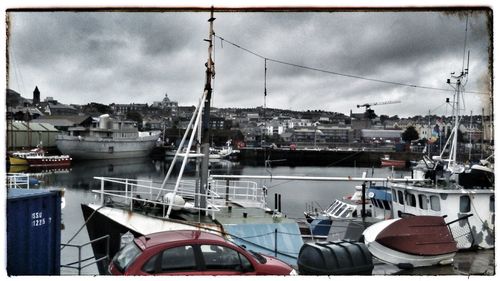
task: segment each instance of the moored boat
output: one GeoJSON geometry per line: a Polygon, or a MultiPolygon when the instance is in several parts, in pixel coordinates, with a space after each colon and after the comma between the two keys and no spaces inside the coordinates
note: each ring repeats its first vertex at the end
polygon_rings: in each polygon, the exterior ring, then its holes
{"type": "Polygon", "coordinates": [[[380,159],[381,163],[381,167],[385,167],[404,168],[407,167],[407,162],[404,160],[400,160],[390,159],[390,156],[388,155],[383,155],[385,156],[380,159]]]}
{"type": "MultiPolygon", "coordinates": [[[[465,165],[457,161],[458,134],[460,117],[459,110],[461,106],[460,102],[462,99],[461,94],[464,90],[463,80],[467,78],[468,72],[466,68],[457,76],[451,76],[456,80],[453,84],[449,78],[447,82],[455,87],[455,96],[453,105],[454,111],[454,126],[448,139],[440,155],[431,158],[425,155],[421,161],[413,169],[413,179],[427,179],[419,183],[390,183],[389,186],[392,190],[393,217],[397,218],[403,214],[441,216],[448,222],[467,217],[465,221],[451,228],[459,249],[481,248],[486,249],[495,248],[495,208],[494,171],[490,161],[483,160],[481,165],[474,165],[467,169],[465,165]]],[[[489,160],[493,160],[493,156],[489,156],[489,160]]]]}
{"type": "Polygon", "coordinates": [[[67,167],[71,165],[72,158],[68,155],[46,155],[45,151],[42,148],[38,147],[28,151],[20,151],[11,153],[9,156],[10,165],[18,166],[41,167],[67,167]]]}
{"type": "Polygon", "coordinates": [[[78,127],[68,129],[68,135],[58,135],[56,138],[56,144],[58,148],[62,153],[70,155],[73,159],[110,159],[140,157],[145,157],[149,155],[156,144],[161,132],[160,131],[144,132],[139,132],[134,121],[121,121],[112,119],[109,115],[105,114],[99,117],[98,121],[94,123],[92,128],[84,128],[78,127]]]}
{"type": "MultiPolygon", "coordinates": [[[[304,214],[308,223],[303,225],[304,238],[310,235],[316,240],[321,239],[331,240],[344,239],[340,235],[346,232],[347,225],[351,223],[356,223],[364,219],[368,218],[372,223],[384,219],[392,218],[392,212],[391,208],[392,196],[390,189],[383,185],[370,184],[370,186],[365,188],[361,185],[355,186],[355,193],[342,199],[336,199],[329,207],[322,211],[314,210],[305,211],[304,214]]],[[[367,177],[365,172],[362,177],[367,177]]]]}
{"type": "Polygon", "coordinates": [[[9,164],[12,166],[28,166],[28,162],[26,158],[25,158],[18,154],[21,152],[16,152],[18,153],[9,155],[9,164]]]}
{"type": "Polygon", "coordinates": [[[363,233],[364,241],[372,255],[381,260],[388,263],[394,264],[401,268],[410,268],[437,265],[440,264],[450,264],[458,250],[457,246],[448,226],[445,222],[443,217],[437,216],[409,216],[409,217],[386,220],[377,223],[367,228],[363,233]]]}

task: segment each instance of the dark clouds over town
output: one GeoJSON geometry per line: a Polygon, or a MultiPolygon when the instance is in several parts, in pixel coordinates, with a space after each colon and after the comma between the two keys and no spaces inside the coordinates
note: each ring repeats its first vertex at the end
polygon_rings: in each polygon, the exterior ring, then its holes
{"type": "MultiPolygon", "coordinates": [[[[374,10],[315,12],[303,10],[299,12],[215,12],[214,33],[228,41],[215,40],[215,75],[213,107],[255,107],[264,105],[264,59],[231,45],[228,40],[267,59],[267,107],[297,110],[327,110],[348,114],[350,110],[361,112],[358,104],[389,101],[402,101],[397,104],[380,105],[374,108],[377,114],[406,116],[427,114],[430,109],[433,114],[451,114],[451,108],[445,104],[445,99],[452,96],[453,92],[427,88],[453,89],[445,83],[451,72],[461,72],[464,60],[464,41],[470,53],[469,73],[465,97],[465,113],[480,114],[483,107],[487,110],[491,81],[489,67],[492,42],[488,10],[476,10],[471,13],[447,11],[380,11],[374,10]],[[278,63],[272,60],[276,60],[326,71],[322,72],[278,63]],[[424,87],[404,86],[367,80],[358,77],[424,87]]],[[[165,94],[182,105],[194,105],[202,94],[207,53],[208,24],[209,12],[139,12],[52,12],[48,11],[10,12],[8,46],[10,61],[8,87],[30,99],[35,85],[40,89],[42,98],[49,96],[64,104],[111,103],[150,103],[162,100],[165,94]]]]}

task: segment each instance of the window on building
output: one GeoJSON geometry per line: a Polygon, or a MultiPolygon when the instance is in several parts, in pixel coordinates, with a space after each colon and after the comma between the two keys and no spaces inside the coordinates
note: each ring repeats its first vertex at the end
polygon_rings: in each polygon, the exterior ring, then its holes
{"type": "Polygon", "coordinates": [[[495,200],[493,195],[491,196],[490,197],[490,211],[493,212],[495,211],[495,200]]]}

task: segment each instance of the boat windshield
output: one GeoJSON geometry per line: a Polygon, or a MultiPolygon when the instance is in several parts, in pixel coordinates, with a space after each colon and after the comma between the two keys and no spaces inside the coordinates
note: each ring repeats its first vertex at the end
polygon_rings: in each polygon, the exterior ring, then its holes
{"type": "Polygon", "coordinates": [[[132,263],[141,252],[140,248],[134,243],[136,242],[132,242],[128,244],[117,253],[113,259],[113,262],[116,267],[120,272],[124,272],[128,266],[132,263]]]}
{"type": "Polygon", "coordinates": [[[342,212],[346,209],[346,206],[345,205],[343,206],[337,210],[334,214],[335,217],[339,217],[342,212]]]}

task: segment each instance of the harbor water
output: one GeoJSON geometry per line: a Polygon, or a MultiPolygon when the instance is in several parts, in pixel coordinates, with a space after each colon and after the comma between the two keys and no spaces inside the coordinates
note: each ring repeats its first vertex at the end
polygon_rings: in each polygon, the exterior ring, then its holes
{"type": "MultiPolygon", "coordinates": [[[[79,256],[83,259],[93,256],[91,246],[82,247],[80,254],[78,246],[88,243],[89,239],[81,209],[81,203],[98,202],[91,190],[100,188],[100,182],[93,177],[115,177],[148,180],[161,183],[171,163],[167,160],[153,160],[149,158],[135,158],[131,159],[101,160],[74,162],[69,170],[55,170],[32,174],[40,180],[39,188],[64,189],[64,203],[62,211],[62,221],[61,244],[71,244],[63,247],[61,253],[61,264],[66,265],[76,262],[79,256]]],[[[259,185],[267,187],[268,193],[267,202],[270,209],[275,207],[275,194],[281,195],[281,211],[289,218],[304,219],[303,212],[307,209],[324,209],[337,198],[350,195],[354,192],[355,182],[295,181],[271,180],[255,180],[259,185]]],[[[385,168],[347,167],[296,167],[280,166],[276,167],[250,166],[243,166],[238,163],[224,160],[218,160],[210,163],[212,174],[245,175],[260,175],[327,176],[344,176],[360,177],[365,171],[369,177],[401,177],[405,175],[410,175],[408,171],[385,168]]],[[[396,267],[387,265],[379,265],[374,269],[373,274],[445,275],[464,274],[485,274],[490,275],[494,273],[494,250],[484,251],[459,253],[455,258],[456,262],[452,265],[413,270],[400,271],[396,267]]],[[[98,275],[98,270],[96,265],[89,265],[80,270],[82,275],[98,275]]],[[[78,269],[64,267],[60,269],[62,275],[78,275],[78,269]]],[[[195,177],[195,165],[188,165],[184,173],[185,177],[195,177]]],[[[77,262],[71,266],[78,267],[77,262]]]]}

